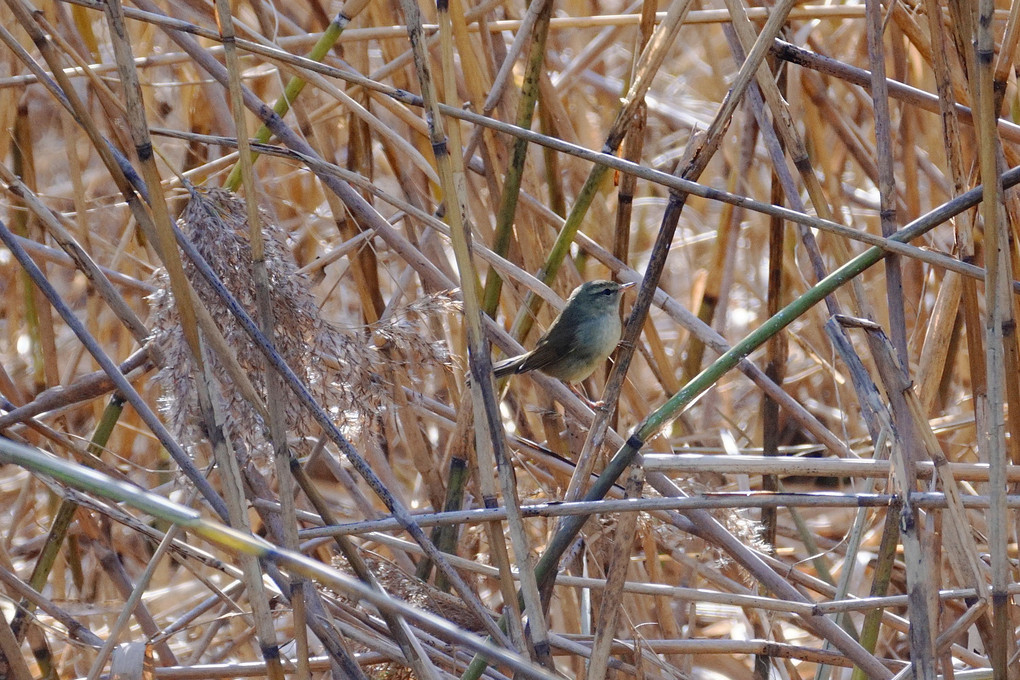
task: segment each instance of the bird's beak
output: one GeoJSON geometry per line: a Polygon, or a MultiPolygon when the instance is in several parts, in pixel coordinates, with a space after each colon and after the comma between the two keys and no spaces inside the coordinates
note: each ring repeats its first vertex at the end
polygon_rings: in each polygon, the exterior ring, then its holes
{"type": "Polygon", "coordinates": [[[620,285],[620,290],[626,290],[633,287],[637,285],[636,282],[628,282],[620,285]]]}

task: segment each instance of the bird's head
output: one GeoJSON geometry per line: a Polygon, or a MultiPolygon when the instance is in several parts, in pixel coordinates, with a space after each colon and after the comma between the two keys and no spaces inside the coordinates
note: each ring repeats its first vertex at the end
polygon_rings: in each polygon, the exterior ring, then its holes
{"type": "Polygon", "coordinates": [[[567,303],[567,307],[577,307],[583,310],[602,310],[611,309],[616,310],[623,292],[635,284],[631,283],[621,284],[613,281],[605,280],[595,280],[586,282],[574,290],[567,303]]]}

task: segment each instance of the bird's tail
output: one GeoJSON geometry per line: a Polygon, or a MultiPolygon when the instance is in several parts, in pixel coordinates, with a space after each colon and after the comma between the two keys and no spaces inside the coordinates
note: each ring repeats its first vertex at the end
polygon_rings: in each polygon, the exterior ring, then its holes
{"type": "Polygon", "coordinates": [[[494,377],[498,379],[509,375],[521,372],[526,355],[513,357],[497,362],[493,367],[493,371],[494,377]]]}

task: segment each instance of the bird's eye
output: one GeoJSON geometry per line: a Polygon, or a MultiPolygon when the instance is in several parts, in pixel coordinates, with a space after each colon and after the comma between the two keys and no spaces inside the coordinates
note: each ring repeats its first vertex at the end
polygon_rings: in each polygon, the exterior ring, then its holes
{"type": "Polygon", "coordinates": [[[602,290],[602,294],[605,295],[611,295],[613,291],[611,289],[607,288],[602,290]]]}

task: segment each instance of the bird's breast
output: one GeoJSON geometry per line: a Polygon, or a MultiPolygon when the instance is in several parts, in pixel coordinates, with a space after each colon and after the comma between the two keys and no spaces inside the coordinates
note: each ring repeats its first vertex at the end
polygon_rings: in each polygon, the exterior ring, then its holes
{"type": "Polygon", "coordinates": [[[615,348],[621,337],[622,326],[618,316],[614,315],[609,320],[599,319],[586,320],[579,325],[577,332],[579,339],[578,346],[583,347],[590,356],[603,358],[608,356],[615,348]]]}

